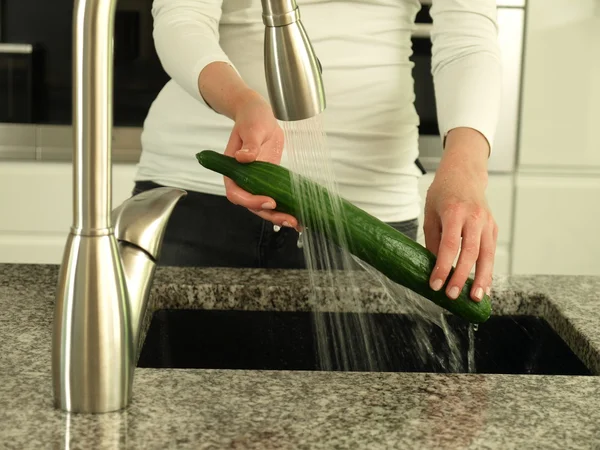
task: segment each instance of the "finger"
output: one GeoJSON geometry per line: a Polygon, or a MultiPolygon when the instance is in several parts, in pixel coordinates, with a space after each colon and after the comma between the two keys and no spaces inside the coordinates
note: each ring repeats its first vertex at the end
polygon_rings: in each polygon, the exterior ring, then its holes
{"type": "Polygon", "coordinates": [[[462,244],[458,261],[453,274],[449,281],[446,289],[446,293],[449,298],[454,299],[458,297],[478,258],[480,251],[480,245],[482,236],[482,225],[476,222],[465,224],[463,229],[462,244]]]}
{"type": "Polygon", "coordinates": [[[241,149],[235,153],[235,157],[238,162],[243,163],[250,163],[256,161],[260,152],[245,147],[241,149]]]}
{"type": "Polygon", "coordinates": [[[226,189],[226,194],[227,198],[231,203],[245,207],[254,210],[272,210],[276,208],[276,201],[269,197],[260,195],[254,195],[242,189],[230,179],[224,176],[224,181],[226,189]]]}
{"type": "Polygon", "coordinates": [[[425,218],[423,228],[425,240],[425,245],[427,249],[437,256],[441,240],[441,233],[442,231],[440,222],[436,215],[427,214],[425,218]]]}
{"type": "Polygon", "coordinates": [[[283,151],[283,131],[277,127],[271,137],[270,137],[260,144],[257,151],[249,150],[252,148],[252,144],[243,143],[242,148],[236,155],[237,160],[242,163],[247,163],[255,161],[263,161],[275,164],[280,164],[283,151]]]}
{"type": "Polygon", "coordinates": [[[224,153],[226,156],[235,157],[235,153],[240,149],[242,145],[242,141],[238,133],[234,130],[231,134],[228,142],[225,149],[224,153]]]}
{"type": "Polygon", "coordinates": [[[479,300],[483,298],[484,293],[489,295],[491,291],[496,246],[497,236],[497,225],[492,221],[482,232],[481,244],[478,258],[476,264],[476,268],[475,277],[471,293],[472,298],[479,300]]]}
{"type": "Polygon", "coordinates": [[[430,285],[433,290],[438,291],[442,288],[452,267],[460,246],[462,228],[464,220],[462,215],[454,214],[442,219],[442,232],[436,260],[436,265],[430,277],[430,285]]]}
{"type": "Polygon", "coordinates": [[[252,134],[243,141],[238,131],[234,129],[231,134],[227,145],[224,154],[228,156],[236,158],[237,161],[243,163],[248,163],[256,160],[259,153],[261,139],[256,133],[252,134]]]}
{"type": "Polygon", "coordinates": [[[261,152],[261,148],[267,140],[266,134],[262,128],[258,127],[253,127],[249,132],[243,133],[242,143],[240,149],[235,154],[237,161],[241,163],[249,163],[257,160],[261,152]]]}
{"type": "Polygon", "coordinates": [[[276,225],[281,226],[297,229],[299,229],[297,219],[290,215],[283,213],[275,211],[265,210],[252,210],[253,213],[267,221],[271,222],[276,225]]]}

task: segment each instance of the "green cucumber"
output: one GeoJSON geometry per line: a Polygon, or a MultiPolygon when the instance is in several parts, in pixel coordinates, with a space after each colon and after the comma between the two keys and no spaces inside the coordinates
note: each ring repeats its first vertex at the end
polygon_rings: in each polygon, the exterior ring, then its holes
{"type": "Polygon", "coordinates": [[[424,247],[395,229],[342,198],[339,198],[343,209],[343,215],[335,214],[333,206],[338,197],[319,184],[307,178],[296,175],[300,183],[304,183],[301,192],[310,192],[314,194],[311,198],[318,198],[319,205],[307,201],[300,211],[300,203],[294,196],[291,174],[289,170],[281,166],[265,162],[239,163],[233,158],[211,150],[205,150],[196,155],[199,163],[206,168],[231,179],[243,189],[255,195],[264,195],[273,198],[277,204],[277,210],[295,216],[303,226],[310,227],[314,223],[326,224],[322,231],[326,238],[343,247],[393,281],[409,289],[454,314],[472,323],[483,323],[491,316],[491,301],[487,295],[478,303],[470,299],[470,295],[473,279],[469,277],[458,298],[454,300],[448,298],[445,293],[445,288],[435,292],[429,285],[429,279],[436,262],[436,256],[424,247]],[[347,239],[340,239],[336,220],[342,220],[347,239]]]}

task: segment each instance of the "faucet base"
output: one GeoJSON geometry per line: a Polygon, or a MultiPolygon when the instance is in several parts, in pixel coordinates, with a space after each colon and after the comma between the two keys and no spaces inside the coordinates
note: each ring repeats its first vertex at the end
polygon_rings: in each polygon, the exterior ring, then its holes
{"type": "Polygon", "coordinates": [[[58,283],[54,317],[52,352],[52,369],[55,406],[67,412],[99,413],[116,411],[127,407],[131,399],[135,354],[133,346],[128,297],[125,275],[121,264],[115,235],[101,236],[81,236],[70,233],[68,237],[58,283]]]}

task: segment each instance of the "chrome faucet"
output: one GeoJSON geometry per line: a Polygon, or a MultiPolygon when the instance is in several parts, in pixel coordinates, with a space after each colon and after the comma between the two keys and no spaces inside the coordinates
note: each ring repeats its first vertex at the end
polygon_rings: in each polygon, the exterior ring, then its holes
{"type": "MultiPolygon", "coordinates": [[[[139,335],[166,226],[173,208],[186,191],[174,188],[158,188],[133,196],[112,212],[111,149],[114,16],[117,0],[75,0],[73,27],[73,59],[74,185],[73,222],[66,244],[57,287],[52,340],[52,375],[55,407],[69,412],[96,413],[115,411],[127,407],[131,400],[133,376],[140,348],[139,335]]],[[[277,1],[262,0],[265,35],[265,71],[271,103],[277,119],[289,121],[305,119],[323,112],[325,105],[321,69],[302,24],[295,0],[277,1]]]]}
{"type": "Polygon", "coordinates": [[[145,313],[149,293],[166,225],[174,207],[186,191],[173,188],[160,188],[145,192],[127,200],[111,213],[112,182],[111,177],[112,81],[113,73],[113,25],[115,0],[77,0],[75,4],[73,55],[74,98],[73,109],[74,133],[74,209],[73,222],[66,244],[57,287],[52,346],[52,365],[54,400],[56,407],[71,412],[97,413],[120,410],[130,402],[134,368],[137,362],[139,329],[145,313]]]}

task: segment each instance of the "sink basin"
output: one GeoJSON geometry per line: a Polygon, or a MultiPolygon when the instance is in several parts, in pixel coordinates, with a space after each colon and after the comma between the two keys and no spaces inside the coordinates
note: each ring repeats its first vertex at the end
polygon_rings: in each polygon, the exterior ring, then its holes
{"type": "MultiPolygon", "coordinates": [[[[447,322],[455,337],[457,352],[451,354],[447,341],[441,328],[418,317],[408,315],[376,314],[322,313],[318,322],[311,312],[284,312],[220,310],[175,310],[163,309],[154,313],[137,366],[148,368],[282,370],[347,370],[348,366],[335,363],[325,368],[318,357],[315,333],[315,323],[368,323],[371,329],[376,331],[373,341],[379,352],[387,354],[374,369],[360,359],[351,370],[358,371],[415,372],[463,372],[517,374],[592,375],[590,371],[543,318],[532,316],[493,316],[476,331],[470,331],[471,325],[454,316],[448,316],[447,322]],[[429,357],[423,358],[418,350],[414,329],[424,330],[431,345],[429,357]],[[448,362],[452,354],[457,355],[461,363],[458,368],[448,362]],[[470,355],[474,364],[467,364],[470,355]]],[[[336,329],[325,327],[326,343],[332,348],[336,329]]],[[[359,329],[356,325],[347,335],[359,340],[359,329]]]]}

